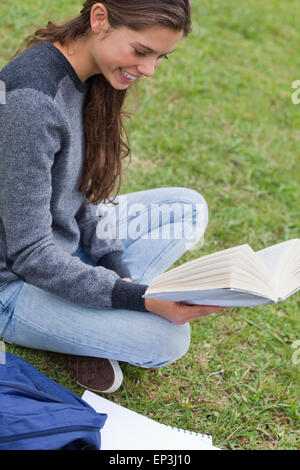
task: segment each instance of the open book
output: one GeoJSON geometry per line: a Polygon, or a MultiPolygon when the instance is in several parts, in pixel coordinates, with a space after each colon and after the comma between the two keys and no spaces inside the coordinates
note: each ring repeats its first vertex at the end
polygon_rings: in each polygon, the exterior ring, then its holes
{"type": "Polygon", "coordinates": [[[248,307],[280,302],[300,289],[300,239],[293,239],[269,247],[256,252],[247,244],[242,245],[220,251],[189,262],[170,270],[154,279],[150,284],[144,295],[144,297],[201,305],[224,306],[243,306],[248,307]]]}

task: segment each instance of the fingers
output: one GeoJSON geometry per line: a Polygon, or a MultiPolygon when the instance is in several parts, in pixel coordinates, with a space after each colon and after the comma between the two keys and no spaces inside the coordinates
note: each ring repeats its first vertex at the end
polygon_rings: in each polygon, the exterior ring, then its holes
{"type": "Polygon", "coordinates": [[[173,302],[162,300],[145,298],[145,304],[146,310],[159,315],[165,318],[178,324],[182,324],[186,323],[190,321],[212,313],[217,313],[222,311],[226,309],[226,307],[211,306],[203,305],[189,305],[177,302],[173,302]]]}
{"type": "Polygon", "coordinates": [[[229,309],[229,307],[206,306],[197,306],[199,305],[193,306],[186,305],[182,306],[181,304],[179,312],[177,312],[176,319],[173,320],[178,324],[184,324],[188,322],[202,317],[208,315],[212,313],[217,313],[229,309]]]}
{"type": "Polygon", "coordinates": [[[205,305],[191,305],[181,304],[180,307],[182,311],[186,311],[186,313],[195,314],[197,313],[202,314],[200,313],[206,314],[220,312],[226,309],[228,309],[228,307],[224,307],[205,305]]]}

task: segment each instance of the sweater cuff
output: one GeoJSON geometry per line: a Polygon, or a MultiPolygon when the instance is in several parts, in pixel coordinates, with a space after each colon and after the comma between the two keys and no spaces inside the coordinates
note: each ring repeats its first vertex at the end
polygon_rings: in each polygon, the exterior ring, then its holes
{"type": "Polygon", "coordinates": [[[121,279],[117,279],[112,292],[112,308],[119,309],[127,309],[132,310],[143,311],[148,312],[145,307],[145,299],[141,296],[143,296],[148,286],[132,282],[128,282],[121,279]]]}
{"type": "Polygon", "coordinates": [[[122,258],[122,252],[120,251],[116,251],[108,253],[99,259],[97,263],[97,266],[102,266],[115,272],[122,278],[131,278],[131,275],[129,270],[124,262],[122,258]]]}

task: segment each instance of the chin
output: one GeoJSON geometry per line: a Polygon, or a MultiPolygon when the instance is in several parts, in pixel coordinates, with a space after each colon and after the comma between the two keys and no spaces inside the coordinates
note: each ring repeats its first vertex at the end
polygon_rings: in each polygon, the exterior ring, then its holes
{"type": "Polygon", "coordinates": [[[115,72],[117,73],[112,73],[111,75],[106,77],[106,78],[114,89],[122,91],[122,90],[126,90],[132,83],[128,83],[122,82],[119,78],[119,69],[115,72]]]}
{"type": "Polygon", "coordinates": [[[117,90],[121,91],[126,89],[128,88],[130,84],[125,84],[115,83],[111,81],[109,81],[110,85],[116,90],[117,90]]]}

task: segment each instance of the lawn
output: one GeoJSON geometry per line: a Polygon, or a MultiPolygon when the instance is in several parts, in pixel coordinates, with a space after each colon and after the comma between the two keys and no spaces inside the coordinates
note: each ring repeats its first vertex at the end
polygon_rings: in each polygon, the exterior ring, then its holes
{"type": "MultiPolygon", "coordinates": [[[[278,1],[192,0],[193,14],[193,32],[178,45],[175,52],[158,69],[153,77],[140,83],[138,92],[139,106],[132,119],[129,131],[133,158],[124,175],[122,193],[165,186],[185,186],[200,191],[209,203],[210,219],[203,247],[186,254],[178,263],[242,243],[248,243],[256,250],[284,240],[299,237],[300,155],[300,105],[292,103],[292,83],[300,77],[299,30],[300,3],[295,0],[278,1]]],[[[144,370],[122,363],[124,382],[121,388],[109,397],[113,401],[165,424],[213,435],[214,445],[226,449],[299,449],[299,360],[295,341],[300,340],[299,293],[282,303],[256,308],[233,308],[225,313],[214,314],[192,322],[192,341],[190,349],[183,359],[162,369],[144,370]]],[[[51,20],[60,21],[79,12],[82,2],[50,0],[8,0],[0,4],[0,30],[1,68],[20,45],[23,38],[51,20]]],[[[56,354],[7,345],[7,350],[22,357],[50,377],[81,396],[84,390],[64,372],[56,354]]],[[[133,95],[127,102],[128,109],[134,109],[133,95]]]]}

